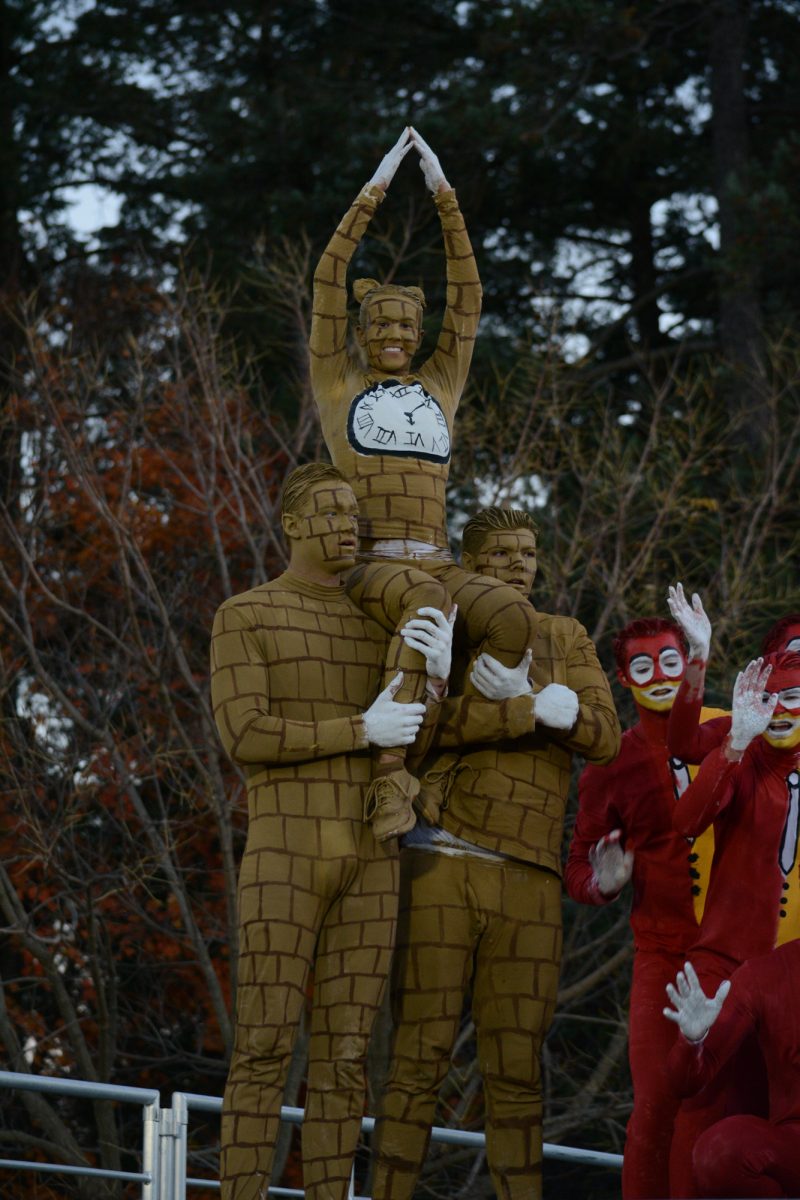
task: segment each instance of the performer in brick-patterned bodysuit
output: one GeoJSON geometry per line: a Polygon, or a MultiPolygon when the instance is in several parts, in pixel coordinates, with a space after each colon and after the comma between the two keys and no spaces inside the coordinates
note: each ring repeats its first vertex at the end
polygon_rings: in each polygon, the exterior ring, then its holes
{"type": "MultiPolygon", "coordinates": [[[[449,611],[450,597],[458,602],[463,627],[472,646],[483,646],[505,665],[515,664],[532,638],[531,608],[514,590],[493,579],[481,579],[454,564],[449,551],[445,517],[445,489],[449,472],[454,418],[468,372],[480,314],[481,288],[474,257],[459,206],[434,154],[415,131],[407,130],[345,215],[325,251],[315,273],[310,351],[312,385],[325,440],[333,461],[351,483],[359,502],[362,565],[348,578],[348,592],[366,612],[392,634],[425,604],[449,611]],[[367,368],[348,352],[346,273],[350,261],[403,155],[416,148],[441,221],[447,260],[447,305],[435,353],[412,373],[411,362],[421,340],[422,291],[359,279],[352,290],[362,306],[357,336],[366,354],[367,368]]],[[[378,837],[405,831],[415,822],[408,800],[411,785],[397,753],[382,770],[394,781],[387,792],[381,780],[372,795],[379,805],[403,805],[399,820],[380,826],[378,837]]],[[[401,668],[405,676],[399,699],[420,699],[424,685],[420,655],[395,636],[388,657],[387,678],[401,668]]]]}
{"type": "Polygon", "coordinates": [[[625,1200],[660,1198],[670,1196],[669,1163],[672,1128],[678,1104],[667,1077],[665,1062],[677,1033],[662,1017],[664,989],[684,962],[688,947],[696,940],[713,846],[712,838],[690,845],[674,831],[672,820],[676,797],[688,784],[690,775],[684,763],[670,758],[666,744],[668,714],[686,665],[680,629],[670,622],[657,618],[633,621],[613,640],[619,681],[633,693],[640,722],[624,733],[619,757],[607,767],[586,766],[579,781],[579,807],[565,872],[565,884],[571,897],[583,903],[604,904],[616,898],[632,868],[633,886],[631,925],[635,941],[629,1024],[629,1057],[635,1099],[627,1130],[622,1183],[625,1200]],[[616,854],[616,871],[602,863],[616,854]]]}
{"type": "MultiPolygon", "coordinates": [[[[701,724],[686,749],[703,763],[695,779],[676,805],[673,818],[676,830],[689,838],[714,825],[716,847],[705,909],[699,935],[687,953],[706,992],[717,987],[744,961],[800,937],[800,866],[797,853],[800,822],[800,654],[780,652],[755,661],[737,680],[731,717],[716,722],[709,735],[701,724]],[[766,687],[779,697],[776,709],[764,700],[766,687]],[[753,713],[762,723],[754,734],[745,722],[753,713]],[[721,728],[728,728],[722,744],[717,744],[721,728]],[[703,744],[706,737],[715,743],[710,750],[703,744]]],[[[677,1195],[694,1195],[690,1153],[701,1133],[728,1111],[741,1111],[751,1097],[731,1095],[732,1076],[721,1075],[691,1103],[684,1105],[676,1125],[673,1160],[685,1164],[677,1195]]],[[[695,690],[686,706],[697,705],[700,698],[695,690]]]]}
{"type": "Polygon", "coordinates": [[[331,465],[312,464],[291,474],[284,491],[282,520],[290,547],[290,568],[278,578],[224,602],[215,619],[211,650],[211,688],[216,722],[225,749],[247,774],[248,837],[239,877],[240,959],[234,1048],[223,1106],[221,1180],[224,1200],[255,1200],[266,1193],[286,1075],[313,965],[314,993],[310,1024],[308,1086],[303,1152],[306,1195],[317,1200],[344,1200],[364,1104],[363,1060],[388,971],[394,937],[398,875],[396,845],[379,845],[362,818],[363,796],[372,772],[368,744],[410,744],[420,726],[422,706],[393,703],[388,688],[366,712],[361,711],[381,686],[387,635],[348,598],[339,574],[355,562],[357,505],[351,488],[331,465]]]}
{"type": "Polygon", "coordinates": [[[669,1070],[676,1090],[685,1097],[696,1093],[717,1077],[747,1038],[756,1036],[766,1064],[769,1092],[769,1119],[751,1115],[733,1115],[712,1126],[701,1136],[694,1149],[693,1162],[699,1197],[797,1197],[800,1193],[800,1009],[796,1000],[800,992],[800,941],[794,940],[739,967],[732,977],[729,996],[720,998],[724,985],[713,999],[704,996],[689,964],[669,993],[675,1010],[664,1010],[679,1024],[685,1036],[678,1039],[670,1055],[669,1070]]]}
{"type": "MultiPolygon", "coordinates": [[[[541,1088],[538,1056],[555,1007],[561,948],[560,846],[572,751],[606,762],[617,752],[619,728],[608,684],[587,634],[575,620],[536,613],[531,674],[539,694],[531,696],[527,657],[501,704],[474,697],[456,697],[443,703],[436,735],[440,748],[460,748],[443,790],[446,798],[437,827],[421,823],[404,839],[401,857],[401,902],[392,988],[396,1027],[391,1074],[382,1101],[375,1141],[374,1200],[410,1200],[426,1154],[438,1091],[446,1075],[469,982],[486,1100],[487,1161],[500,1200],[531,1200],[541,1189],[541,1088]]],[[[535,526],[524,511],[491,509],[477,515],[464,530],[464,565],[501,579],[527,597],[536,571],[535,526]]],[[[487,686],[479,673],[485,659],[478,659],[476,684],[487,686]]],[[[489,664],[490,674],[505,675],[499,663],[489,664]]]]}

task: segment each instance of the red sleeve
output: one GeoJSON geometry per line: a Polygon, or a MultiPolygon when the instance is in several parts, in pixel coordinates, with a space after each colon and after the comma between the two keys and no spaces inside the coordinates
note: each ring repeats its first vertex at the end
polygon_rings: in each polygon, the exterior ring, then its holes
{"type": "Polygon", "coordinates": [[[712,1080],[736,1050],[747,1034],[755,1028],[755,1017],[752,1007],[750,991],[745,978],[740,978],[740,973],[746,969],[746,964],[733,974],[731,991],[725,1001],[719,1016],[704,1040],[698,1044],[690,1043],[680,1034],[669,1054],[667,1068],[672,1087],[678,1096],[685,1097],[693,1095],[712,1080]]]}
{"type": "Polygon", "coordinates": [[[730,717],[716,718],[701,724],[706,664],[698,660],[690,660],[684,677],[670,712],[667,740],[669,753],[683,762],[692,764],[701,763],[711,751],[720,745],[730,729],[730,717]]]}
{"type": "Polygon", "coordinates": [[[716,817],[727,808],[733,795],[735,779],[739,768],[739,761],[730,761],[726,756],[722,745],[710,752],[703,762],[698,773],[677,801],[673,813],[673,827],[685,837],[697,837],[712,824],[716,817]]]}
{"type": "Polygon", "coordinates": [[[622,826],[607,800],[611,776],[605,768],[588,765],[582,773],[579,782],[579,805],[564,875],[564,883],[570,898],[585,904],[602,905],[610,902],[617,897],[603,895],[597,886],[589,859],[589,851],[601,837],[622,826]]]}

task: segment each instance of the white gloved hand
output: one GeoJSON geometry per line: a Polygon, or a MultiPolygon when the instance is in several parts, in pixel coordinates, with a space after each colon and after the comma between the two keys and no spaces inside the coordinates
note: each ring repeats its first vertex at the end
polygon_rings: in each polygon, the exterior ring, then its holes
{"type": "Polygon", "coordinates": [[[427,186],[433,194],[448,189],[449,185],[444,175],[439,159],[419,132],[412,128],[411,135],[415,146],[420,156],[420,165],[427,186]]]}
{"type": "Polygon", "coordinates": [[[399,672],[364,713],[362,718],[365,732],[369,742],[383,747],[390,747],[412,744],[422,723],[426,710],[425,704],[419,703],[398,703],[393,699],[403,682],[403,673],[399,672]]]}
{"type": "Polygon", "coordinates": [[[678,582],[676,586],[668,588],[667,604],[674,620],[681,628],[688,642],[690,658],[707,662],[709,656],[712,627],[704,608],[699,594],[693,592],[691,606],[686,598],[682,583],[678,582]]]}
{"type": "Polygon", "coordinates": [[[620,844],[621,830],[617,829],[602,837],[589,851],[588,858],[593,871],[593,878],[600,892],[606,896],[615,896],[631,878],[633,868],[634,854],[629,850],[623,851],[620,844]]]}
{"type": "Polygon", "coordinates": [[[690,962],[685,962],[684,970],[678,973],[675,987],[670,983],[666,985],[666,991],[669,999],[674,1008],[663,1008],[663,1015],[678,1025],[684,1037],[689,1041],[696,1043],[702,1041],[717,1018],[730,989],[731,983],[729,979],[721,983],[713,998],[707,997],[702,990],[697,976],[690,962]]]}
{"type": "Polygon", "coordinates": [[[476,659],[470,674],[470,682],[482,695],[491,700],[500,701],[532,692],[528,674],[532,659],[532,650],[527,649],[516,667],[507,667],[486,652],[481,653],[476,659]]]}
{"type": "Polygon", "coordinates": [[[556,730],[565,731],[572,729],[579,713],[579,703],[577,694],[570,688],[558,683],[547,684],[534,698],[533,711],[537,722],[556,730]]]}
{"type": "Polygon", "coordinates": [[[440,610],[433,607],[423,607],[418,610],[418,618],[412,618],[399,632],[407,646],[421,653],[425,657],[427,674],[431,679],[448,680],[451,666],[453,627],[458,607],[454,604],[448,618],[440,610]]]}
{"type": "Polygon", "coordinates": [[[373,185],[381,188],[385,191],[390,184],[402,160],[415,144],[412,138],[412,132],[410,127],[406,127],[397,142],[386,154],[372,177],[368,182],[367,186],[373,185]]]}
{"type": "Polygon", "coordinates": [[[764,667],[762,657],[750,662],[744,670],[738,674],[733,691],[729,745],[737,753],[743,752],[752,740],[765,731],[771,720],[777,703],[778,695],[766,693],[766,687],[771,671],[771,666],[764,667]]]}

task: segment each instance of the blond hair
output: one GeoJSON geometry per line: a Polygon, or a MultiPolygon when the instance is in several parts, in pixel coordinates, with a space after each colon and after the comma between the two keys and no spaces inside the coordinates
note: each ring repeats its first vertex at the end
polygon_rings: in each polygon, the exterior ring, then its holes
{"type": "Polygon", "coordinates": [[[487,535],[494,532],[507,532],[522,529],[529,529],[537,539],[539,531],[538,527],[530,514],[524,510],[513,508],[504,508],[493,506],[477,512],[465,525],[462,535],[462,552],[474,557],[478,554],[487,535]]]}
{"type": "Polygon", "coordinates": [[[285,480],[280,503],[280,516],[297,513],[301,508],[310,488],[316,484],[328,480],[347,483],[346,479],[339,469],[329,463],[320,462],[306,464],[294,469],[285,480]]]}

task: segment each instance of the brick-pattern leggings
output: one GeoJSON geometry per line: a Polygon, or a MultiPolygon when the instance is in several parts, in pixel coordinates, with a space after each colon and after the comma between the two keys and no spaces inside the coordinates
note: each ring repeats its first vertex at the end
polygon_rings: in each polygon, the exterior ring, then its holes
{"type": "Polygon", "coordinates": [[[375,1139],[374,1200],[410,1200],[427,1151],[438,1093],[447,1073],[450,1055],[457,1036],[464,996],[472,979],[472,1005],[486,1104],[487,1160],[499,1200],[530,1200],[541,1195],[541,1108],[540,1049],[554,1012],[561,954],[561,882],[555,874],[521,863],[497,862],[409,848],[401,853],[401,896],[392,994],[396,1028],[390,1077],[383,1098],[375,1139]]]}

